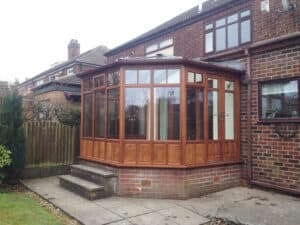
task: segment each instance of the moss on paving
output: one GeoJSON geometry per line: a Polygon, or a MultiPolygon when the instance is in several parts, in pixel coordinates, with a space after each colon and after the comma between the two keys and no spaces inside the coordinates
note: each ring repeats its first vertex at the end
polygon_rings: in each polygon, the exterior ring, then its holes
{"type": "Polygon", "coordinates": [[[49,212],[36,201],[23,193],[19,193],[5,190],[0,188],[0,225],[42,225],[40,224],[47,225],[62,225],[61,221],[49,212]]]}

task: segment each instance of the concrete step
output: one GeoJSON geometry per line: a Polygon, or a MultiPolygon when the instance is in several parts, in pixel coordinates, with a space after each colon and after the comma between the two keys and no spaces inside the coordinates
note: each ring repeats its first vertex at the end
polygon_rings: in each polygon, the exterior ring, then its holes
{"type": "Polygon", "coordinates": [[[112,195],[117,193],[117,183],[118,181],[117,176],[115,173],[108,170],[93,167],[85,165],[77,164],[79,165],[73,165],[69,168],[71,168],[71,175],[84,179],[97,184],[100,185],[104,186],[105,192],[106,192],[112,195]]]}
{"type": "Polygon", "coordinates": [[[88,181],[75,176],[69,175],[61,175],[63,176],[59,176],[60,184],[63,187],[80,195],[81,196],[86,198],[90,200],[93,200],[106,197],[110,195],[106,193],[104,189],[104,186],[99,185],[88,181]]]}
{"type": "Polygon", "coordinates": [[[92,174],[104,177],[115,177],[116,175],[116,174],[110,171],[97,168],[89,166],[78,164],[74,165],[71,165],[71,171],[72,169],[74,170],[78,170],[89,173],[93,173],[92,174]]]}

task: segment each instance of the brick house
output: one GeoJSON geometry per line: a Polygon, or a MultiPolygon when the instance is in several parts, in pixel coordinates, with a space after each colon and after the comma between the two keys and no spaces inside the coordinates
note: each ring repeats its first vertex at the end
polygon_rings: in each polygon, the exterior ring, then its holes
{"type": "Polygon", "coordinates": [[[82,121],[80,157],[82,164],[97,166],[111,170],[118,174],[118,186],[116,193],[122,196],[187,198],[241,184],[243,180],[253,184],[300,194],[300,66],[300,5],[298,0],[283,1],[279,0],[209,0],[203,4],[201,9],[197,6],[145,33],[105,53],[109,64],[97,69],[79,74],[82,81],[82,121]]]}
{"type": "Polygon", "coordinates": [[[0,81],[0,106],[2,105],[3,97],[8,93],[9,89],[9,85],[7,81],[0,81]]]}
{"type": "Polygon", "coordinates": [[[29,108],[29,112],[33,103],[38,103],[42,106],[57,105],[65,107],[80,108],[80,87],[81,89],[80,79],[76,77],[76,74],[85,71],[93,69],[105,64],[106,60],[104,53],[109,49],[105,46],[99,46],[84,53],[80,54],[80,45],[77,40],[72,39],[68,45],[68,61],[58,63],[49,69],[18,85],[18,89],[19,93],[24,96],[24,109],[29,108]]]}

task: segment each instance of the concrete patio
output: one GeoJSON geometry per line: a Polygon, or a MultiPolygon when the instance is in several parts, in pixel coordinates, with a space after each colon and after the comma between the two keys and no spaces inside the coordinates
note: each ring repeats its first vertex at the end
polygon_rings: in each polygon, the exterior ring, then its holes
{"type": "Polygon", "coordinates": [[[107,198],[94,201],[89,201],[60,187],[57,176],[56,177],[26,180],[22,181],[27,187],[52,203],[83,224],[90,225],[99,225],[101,224],[118,225],[198,225],[208,223],[210,217],[224,218],[233,221],[249,225],[294,225],[299,224],[300,218],[300,199],[298,198],[271,192],[264,191],[257,189],[251,189],[243,187],[238,187],[212,194],[199,198],[195,198],[187,200],[136,199],[132,198],[114,197],[107,198]]]}

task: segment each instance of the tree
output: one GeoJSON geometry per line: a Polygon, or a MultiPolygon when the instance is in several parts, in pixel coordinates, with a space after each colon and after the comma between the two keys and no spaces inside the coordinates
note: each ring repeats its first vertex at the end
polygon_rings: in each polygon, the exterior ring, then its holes
{"type": "Polygon", "coordinates": [[[9,179],[14,179],[18,177],[24,167],[25,161],[25,142],[23,126],[22,103],[22,97],[15,91],[9,93],[4,97],[2,105],[0,109],[0,145],[4,146],[11,151],[11,155],[12,161],[11,165],[7,169],[9,179]]]}

